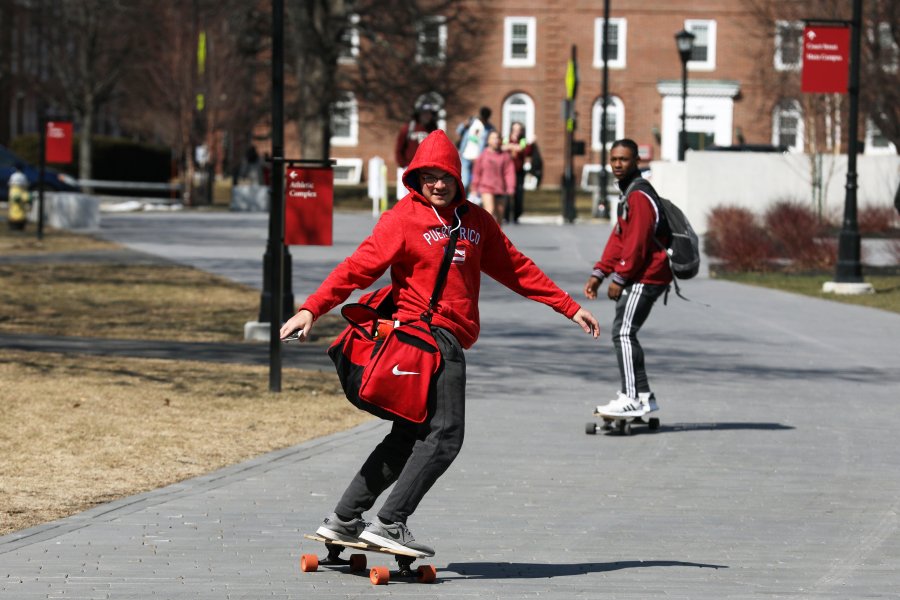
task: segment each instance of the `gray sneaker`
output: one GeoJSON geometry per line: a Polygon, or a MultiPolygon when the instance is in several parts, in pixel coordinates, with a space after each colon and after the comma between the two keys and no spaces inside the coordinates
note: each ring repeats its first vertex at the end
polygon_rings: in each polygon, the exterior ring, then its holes
{"type": "Polygon", "coordinates": [[[360,518],[356,518],[350,521],[342,521],[334,512],[323,520],[323,524],[316,530],[316,534],[330,540],[345,542],[358,542],[361,534],[368,523],[367,523],[360,518]]]}
{"type": "Polygon", "coordinates": [[[360,540],[379,546],[396,550],[405,550],[417,553],[421,556],[434,556],[434,550],[426,545],[417,543],[405,524],[400,522],[388,524],[383,523],[377,518],[365,528],[360,536],[360,540]]]}

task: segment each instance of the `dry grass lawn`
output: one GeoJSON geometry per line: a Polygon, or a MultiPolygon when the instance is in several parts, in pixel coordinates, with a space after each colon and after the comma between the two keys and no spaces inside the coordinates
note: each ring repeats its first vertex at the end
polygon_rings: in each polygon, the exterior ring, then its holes
{"type": "Polygon", "coordinates": [[[0,430],[0,535],[81,511],[96,504],[166,485],[358,424],[367,418],[348,403],[332,374],[284,368],[281,394],[268,393],[267,367],[224,365],[197,362],[73,356],[0,350],[0,380],[3,392],[0,414],[4,426],[0,430]]]}
{"type": "MultiPolygon", "coordinates": [[[[369,417],[353,408],[343,397],[335,374],[284,368],[281,394],[268,393],[268,368],[171,360],[156,360],[14,351],[0,347],[0,522],[1,535],[79,512],[100,503],[163,486],[358,424],[369,417]]],[[[54,254],[118,249],[114,245],[88,237],[48,229],[43,242],[37,242],[32,232],[24,236],[8,232],[0,221],[0,257],[44,255],[44,263],[0,262],[0,332],[186,341],[240,342],[243,323],[256,318],[260,292],[186,267],[54,261],[54,254]]],[[[328,315],[317,324],[320,345],[342,327],[339,315],[328,315]]]]}
{"type": "Polygon", "coordinates": [[[102,250],[113,250],[121,248],[113,243],[93,237],[45,227],[43,240],[36,240],[36,226],[30,222],[25,232],[15,232],[9,231],[6,222],[0,218],[0,256],[28,254],[36,254],[63,253],[102,250]]]}

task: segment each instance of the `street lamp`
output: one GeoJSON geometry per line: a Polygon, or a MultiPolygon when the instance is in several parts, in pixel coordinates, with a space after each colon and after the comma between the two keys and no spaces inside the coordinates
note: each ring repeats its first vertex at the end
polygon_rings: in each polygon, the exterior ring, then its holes
{"type": "Polygon", "coordinates": [[[684,160],[686,145],[686,109],[687,87],[687,64],[692,52],[695,35],[686,30],[682,30],[674,35],[682,66],[682,97],[681,130],[679,135],[678,154],[678,161],[680,162],[684,160]]]}

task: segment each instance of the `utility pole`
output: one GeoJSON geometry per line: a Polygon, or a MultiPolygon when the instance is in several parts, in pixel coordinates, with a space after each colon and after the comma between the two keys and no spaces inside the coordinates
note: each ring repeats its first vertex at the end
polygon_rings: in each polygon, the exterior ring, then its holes
{"type": "MultiPolygon", "coordinates": [[[[268,240],[264,262],[264,287],[261,305],[260,322],[268,322],[270,326],[269,355],[270,359],[269,382],[269,392],[280,392],[282,362],[280,332],[283,320],[284,304],[284,277],[286,262],[284,240],[284,203],[283,184],[284,162],[284,77],[283,73],[284,47],[284,0],[272,0],[272,166],[268,240]]],[[[293,297],[291,297],[288,312],[292,309],[293,297]]]]}
{"type": "Polygon", "coordinates": [[[576,46],[572,44],[571,51],[571,58],[568,63],[565,77],[566,97],[564,104],[564,115],[566,130],[564,158],[565,162],[562,184],[562,210],[564,222],[573,223],[576,216],[575,204],[574,161],[575,145],[574,134],[576,123],[575,101],[578,84],[576,46]]]}
{"type": "Polygon", "coordinates": [[[607,114],[609,99],[609,76],[608,63],[610,0],[604,0],[604,12],[603,41],[601,49],[603,66],[602,73],[602,104],[600,137],[601,153],[599,179],[599,204],[594,207],[595,217],[600,216],[601,207],[608,217],[613,218],[608,213],[608,175],[606,167],[607,163],[607,141],[608,137],[607,124],[607,114]]]}
{"type": "Polygon", "coordinates": [[[863,282],[861,268],[861,241],[858,229],[857,216],[857,180],[858,124],[860,77],[860,34],[862,15],[862,0],[854,0],[851,26],[851,44],[849,86],[849,136],[844,214],[839,239],[839,248],[835,281],[841,283],[859,283],[863,282]]]}
{"type": "Polygon", "coordinates": [[[872,293],[875,289],[863,280],[861,264],[861,238],[859,232],[857,218],[857,157],[859,149],[858,134],[860,78],[860,58],[862,14],[862,0],[853,0],[852,19],[850,23],[850,52],[848,82],[849,108],[847,171],[845,189],[845,201],[842,225],[838,240],[838,253],[834,282],[824,282],[823,291],[848,294],[872,293]]]}

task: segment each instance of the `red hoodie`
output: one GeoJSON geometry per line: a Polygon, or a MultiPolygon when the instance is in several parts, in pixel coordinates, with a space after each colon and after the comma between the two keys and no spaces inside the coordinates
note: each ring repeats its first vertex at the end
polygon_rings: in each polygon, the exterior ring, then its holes
{"type": "Polygon", "coordinates": [[[464,348],[472,347],[480,332],[478,302],[482,272],[523,296],[547,305],[570,319],[581,307],[551,280],[527,257],[515,248],[490,214],[480,207],[467,201],[460,176],[459,152],[442,130],[436,130],[422,142],[403,178],[409,193],[390,210],[383,213],[372,232],[349,257],[339,264],[301,308],[308,310],[317,318],[346,300],[354,290],[369,288],[389,267],[391,271],[392,294],[399,311],[393,317],[403,322],[416,320],[426,310],[433,290],[456,209],[465,204],[467,209],[462,217],[458,242],[445,287],[433,316],[432,323],[453,333],[464,348]],[[430,168],[442,169],[457,179],[457,198],[447,207],[437,208],[421,195],[417,169],[430,168]]]}

